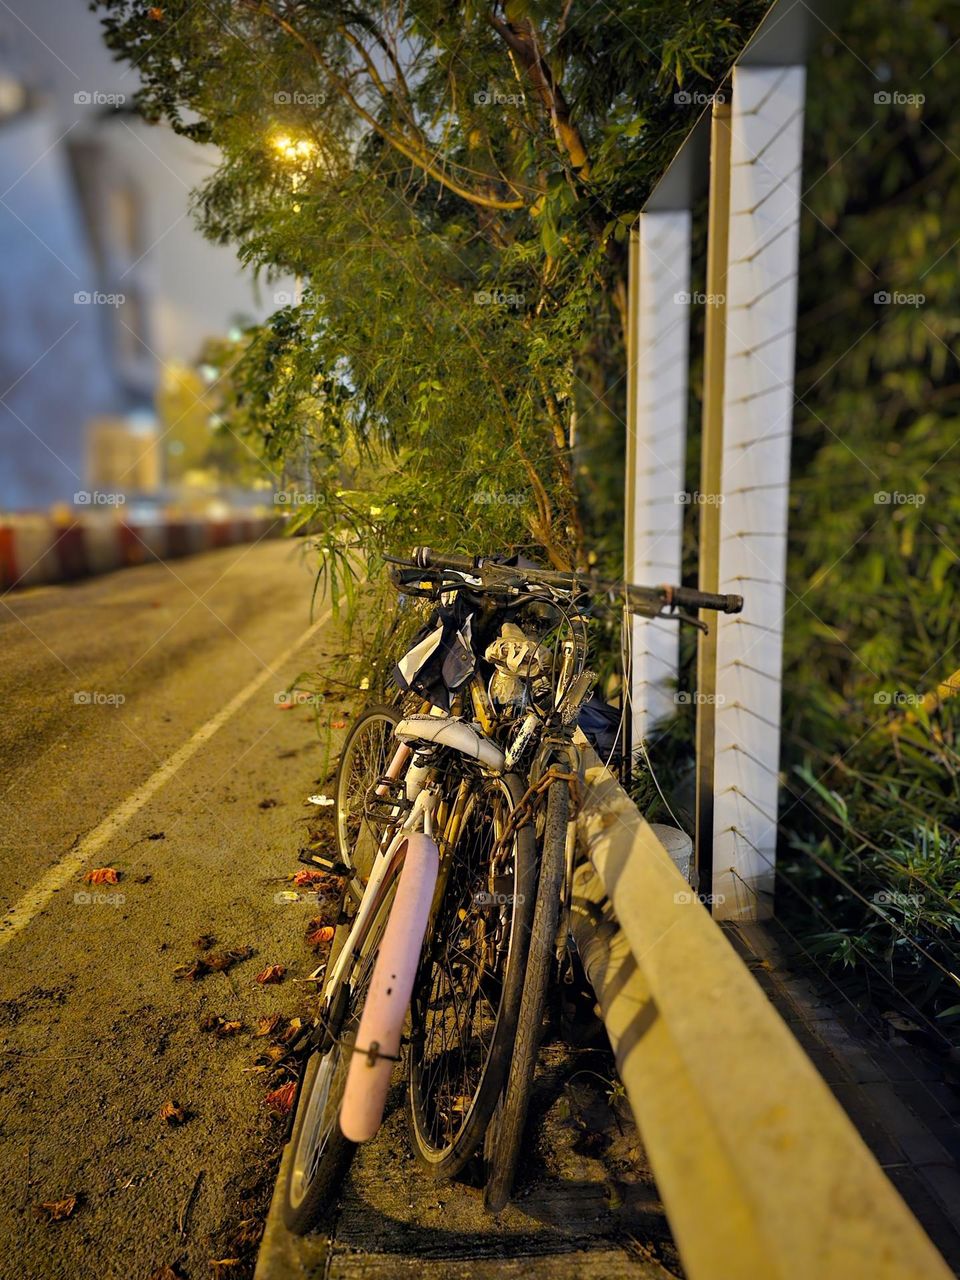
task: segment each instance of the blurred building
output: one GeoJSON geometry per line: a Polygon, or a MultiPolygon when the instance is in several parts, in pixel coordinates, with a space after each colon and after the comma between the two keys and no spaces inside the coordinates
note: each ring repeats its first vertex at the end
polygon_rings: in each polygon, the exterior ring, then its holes
{"type": "Polygon", "coordinates": [[[156,439],[148,462],[125,473],[119,459],[141,456],[161,373],[168,363],[195,361],[205,338],[226,332],[239,316],[255,318],[274,308],[257,297],[250,277],[242,273],[232,250],[207,243],[193,225],[188,208],[189,193],[215,164],[216,154],[175,136],[168,128],[147,126],[129,111],[136,88],[135,72],[113,60],[101,40],[98,18],[79,0],[11,0],[0,7],[0,510],[36,509],[71,500],[78,488],[160,484],[174,440],[156,439]]]}

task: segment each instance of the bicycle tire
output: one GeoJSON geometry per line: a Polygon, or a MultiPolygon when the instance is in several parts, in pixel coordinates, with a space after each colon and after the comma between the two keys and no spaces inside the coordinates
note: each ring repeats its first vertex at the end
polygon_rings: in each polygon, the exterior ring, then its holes
{"type": "Polygon", "coordinates": [[[338,763],[335,785],[335,829],[339,862],[353,870],[350,887],[356,900],[360,898],[380,841],[381,831],[363,816],[362,808],[367,790],[386,769],[391,755],[390,740],[394,728],[401,718],[400,707],[383,704],[370,704],[353,722],[344,740],[338,763]],[[367,768],[362,767],[359,753],[365,749],[368,753],[367,768]],[[363,740],[371,736],[371,742],[364,749],[363,740]]]}
{"type": "MultiPolygon", "coordinates": [[[[412,1146],[419,1163],[436,1179],[451,1179],[463,1169],[479,1148],[501,1093],[516,1034],[530,934],[536,879],[536,840],[532,823],[519,826],[511,843],[512,872],[498,878],[506,904],[499,903],[500,892],[485,900],[477,888],[490,880],[490,866],[481,849],[471,863],[462,842],[469,837],[469,824],[451,853],[454,861],[434,931],[434,940],[424,956],[414,990],[407,1114],[412,1146]],[[464,1065],[464,1092],[452,1091],[450,1077],[437,1062],[459,1056],[464,1065]],[[458,988],[453,972],[455,964],[462,972],[469,992],[458,988]],[[490,968],[487,949],[493,942],[496,968],[490,968]],[[475,972],[478,947],[484,947],[479,973],[475,972]],[[438,1053],[435,1026],[442,1022],[438,1053]],[[498,1005],[490,1028],[494,998],[498,1005]]],[[[492,798],[506,801],[506,816],[514,811],[525,790],[517,774],[481,782],[492,798]]],[[[491,822],[490,836],[497,837],[491,822]]]]}
{"type": "Polygon", "coordinates": [[[487,1176],[484,1191],[484,1204],[488,1211],[499,1214],[511,1197],[528,1112],[541,1036],[547,993],[554,964],[565,866],[565,854],[569,805],[569,791],[566,781],[552,782],[548,791],[542,853],[532,928],[515,1041],[502,1102],[488,1130],[485,1151],[487,1176]]]}
{"type": "Polygon", "coordinates": [[[394,893],[389,891],[364,940],[349,980],[350,985],[341,1025],[343,1029],[336,1041],[326,1052],[314,1051],[306,1062],[288,1147],[288,1162],[283,1195],[283,1216],[286,1227],[294,1234],[303,1235],[315,1228],[334,1203],[356,1148],[340,1131],[339,1113],[354,1041],[380,941],[388,919],[394,893]],[[297,1180],[302,1156],[300,1145],[311,1114],[311,1103],[316,1107],[322,1105],[321,1120],[324,1144],[308,1187],[304,1190],[297,1180]],[[326,1097],[313,1098],[319,1072],[325,1068],[329,1072],[330,1083],[326,1097]]]}

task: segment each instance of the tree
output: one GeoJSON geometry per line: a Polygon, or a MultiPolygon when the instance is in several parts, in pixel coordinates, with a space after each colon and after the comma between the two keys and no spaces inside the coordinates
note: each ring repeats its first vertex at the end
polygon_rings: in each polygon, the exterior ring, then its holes
{"type": "Polygon", "coordinates": [[[627,227],[697,110],[677,90],[712,90],[763,11],[763,5],[630,0],[617,6],[564,3],[307,3],[296,0],[175,0],[160,7],[131,0],[100,0],[107,43],[139,69],[141,112],[221,151],[222,163],[195,198],[203,230],[267,276],[292,272],[304,278],[303,298],[222,351],[221,410],[236,429],[262,436],[268,455],[277,459],[309,442],[315,493],[302,512],[330,558],[357,544],[369,550],[421,541],[473,551],[507,543],[534,546],[559,567],[620,550],[619,530],[593,518],[580,484],[591,446],[620,447],[627,227]],[[571,418],[575,411],[589,442],[586,453],[571,449],[571,418]],[[362,485],[375,486],[376,500],[361,497],[362,485]]]}

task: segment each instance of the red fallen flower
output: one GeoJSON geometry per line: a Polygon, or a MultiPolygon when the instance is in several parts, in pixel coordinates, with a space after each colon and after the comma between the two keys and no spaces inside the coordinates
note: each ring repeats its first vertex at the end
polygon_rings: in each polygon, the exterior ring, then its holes
{"type": "Polygon", "coordinates": [[[119,873],[116,869],[109,867],[104,867],[91,870],[84,877],[86,883],[95,885],[98,884],[116,884],[119,880],[119,873]]]}
{"type": "Polygon", "coordinates": [[[288,1114],[292,1108],[297,1088],[297,1081],[290,1081],[267,1094],[264,1099],[264,1105],[280,1114],[288,1114]]]}
{"type": "Polygon", "coordinates": [[[268,967],[256,976],[256,981],[261,984],[272,984],[281,982],[286,972],[286,967],[281,964],[275,964],[268,967]]]}
{"type": "Polygon", "coordinates": [[[326,873],[322,871],[316,871],[308,869],[304,869],[296,873],[293,879],[293,884],[297,887],[309,887],[323,880],[326,873]]]}

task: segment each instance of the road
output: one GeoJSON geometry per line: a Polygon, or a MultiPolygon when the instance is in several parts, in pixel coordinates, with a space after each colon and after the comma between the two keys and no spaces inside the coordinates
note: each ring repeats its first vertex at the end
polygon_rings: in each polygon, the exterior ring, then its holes
{"type": "MultiPolygon", "coordinates": [[[[279,710],[275,699],[301,671],[318,668],[344,642],[331,620],[307,618],[312,576],[292,542],[268,542],[125,571],[76,585],[40,588],[0,598],[4,714],[0,723],[0,891],[0,1048],[4,1085],[0,1109],[0,1280],[161,1280],[249,1277],[275,1174],[283,1125],[263,1104],[269,1085],[256,1060],[268,1041],[253,1036],[260,1015],[306,1013],[310,986],[300,980],[316,963],[302,936],[316,902],[277,902],[307,831],[305,797],[322,785],[327,763],[310,709],[279,710]],[[253,947],[251,958],[194,982],[174,980],[174,970],[197,959],[195,939],[214,934],[216,950],[253,947]],[[238,1034],[221,1040],[200,1027],[209,1015],[243,1024],[238,1034]],[[102,866],[119,871],[117,885],[87,886],[84,873],[102,866]],[[280,986],[260,986],[255,975],[274,963],[288,967],[280,986]],[[56,1222],[39,1207],[76,1196],[73,1214],[56,1222]],[[172,1126],[159,1114],[168,1101],[184,1109],[185,1123],[172,1126]]],[[[497,1223],[483,1213],[480,1190],[466,1182],[438,1187],[417,1170],[407,1145],[399,1083],[380,1136],[361,1153],[347,1181],[334,1237],[310,1240],[311,1273],[338,1278],[548,1276],[553,1280],[624,1275],[668,1280],[677,1262],[658,1196],[629,1116],[609,1104],[610,1056],[554,1043],[544,1047],[532,1129],[515,1202],[497,1223]]],[[[339,726],[345,706],[331,700],[323,717],[339,726]]]]}
{"type": "Polygon", "coordinates": [[[274,699],[301,670],[316,667],[337,639],[332,623],[309,629],[310,572],[295,543],[267,542],[251,548],[229,548],[168,565],[153,564],[77,584],[9,594],[0,603],[2,674],[0,861],[0,1031],[4,1084],[0,1112],[0,1276],[8,1280],[135,1280],[174,1263],[188,1276],[214,1275],[208,1262],[235,1254],[235,1232],[252,1202],[276,1121],[263,1109],[264,1078],[250,1069],[258,1046],[248,1031],[224,1040],[198,1030],[208,1013],[251,1025],[260,1014],[297,1011],[305,990],[292,980],[311,968],[302,930],[311,903],[278,904],[275,878],[292,872],[304,832],[304,797],[316,788],[324,761],[309,708],[280,712],[274,699]],[[253,958],[197,982],[174,981],[173,970],[196,959],[194,938],[213,933],[219,948],[254,947],[253,958]],[[47,1223],[35,1205],[79,1197],[71,1218],[47,1223]],[[120,883],[91,888],[82,873],[102,865],[120,870],[120,883]],[[254,975],[275,962],[289,967],[282,985],[260,987],[254,975]],[[187,1123],[171,1127],[158,1112],[171,1099],[186,1110],[187,1123]],[[177,1221],[193,1192],[184,1230],[177,1221]]]}

